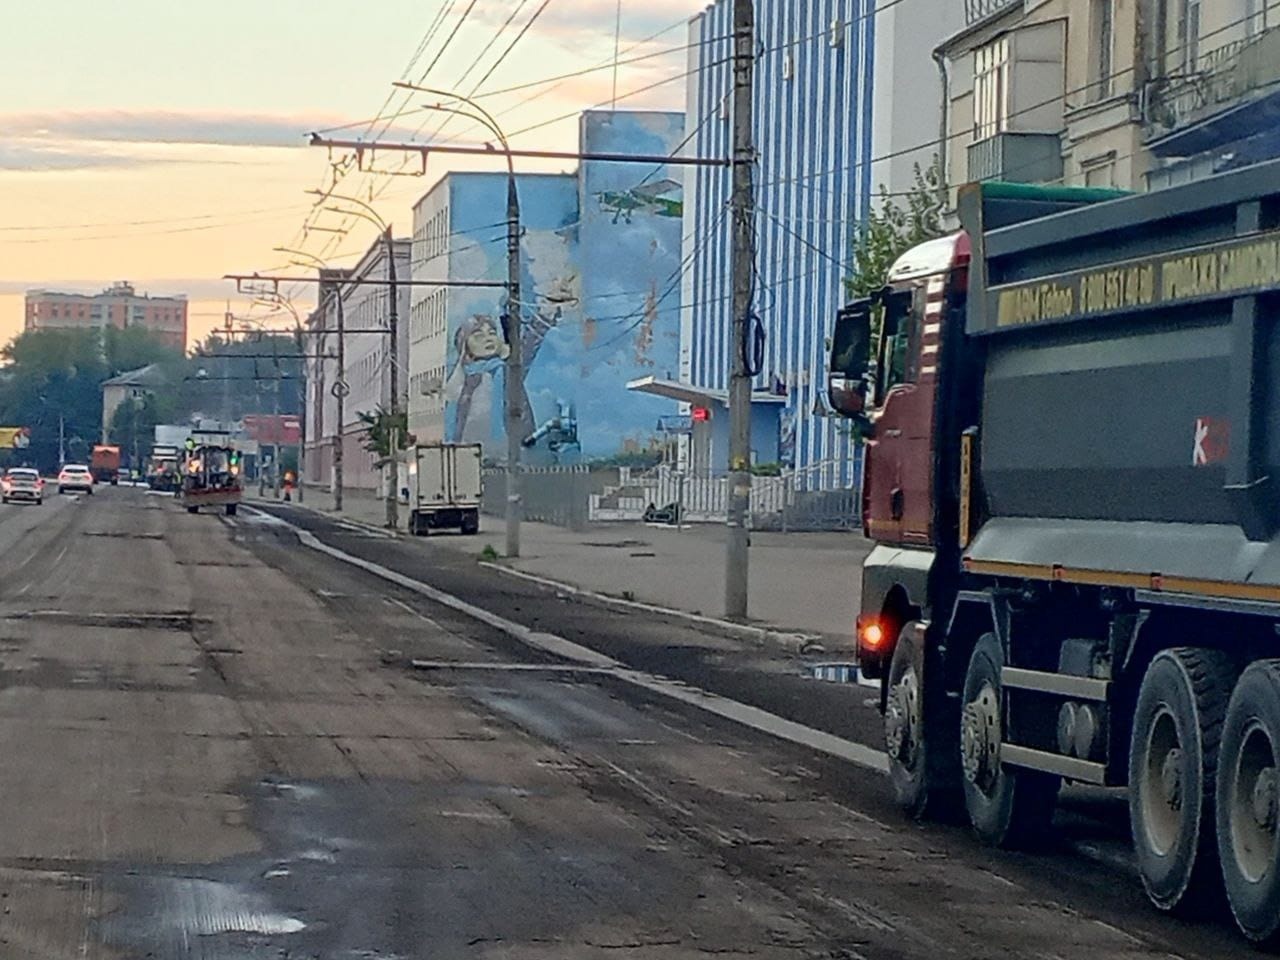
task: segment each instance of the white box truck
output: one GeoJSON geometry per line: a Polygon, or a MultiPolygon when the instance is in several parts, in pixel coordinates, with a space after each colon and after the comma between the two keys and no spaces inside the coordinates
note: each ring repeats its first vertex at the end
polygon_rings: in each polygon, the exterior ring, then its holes
{"type": "Polygon", "coordinates": [[[455,528],[467,536],[478,533],[482,488],[482,447],[478,444],[431,444],[417,446],[414,450],[415,469],[411,477],[409,530],[416,535],[425,535],[434,529],[455,528]]]}

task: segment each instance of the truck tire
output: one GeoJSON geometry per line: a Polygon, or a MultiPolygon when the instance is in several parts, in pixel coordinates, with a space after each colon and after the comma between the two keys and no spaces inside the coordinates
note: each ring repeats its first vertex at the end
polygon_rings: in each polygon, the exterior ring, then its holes
{"type": "Polygon", "coordinates": [[[479,533],[479,516],[478,511],[466,514],[463,519],[461,525],[461,533],[468,536],[475,535],[479,533]]]}
{"type": "Polygon", "coordinates": [[[902,628],[894,648],[885,687],[884,731],[889,764],[889,775],[896,802],[907,814],[916,819],[953,817],[958,806],[954,772],[947,769],[954,752],[949,741],[952,724],[940,723],[927,707],[925,679],[927,654],[922,625],[913,621],[902,628]]]}
{"type": "Polygon", "coordinates": [[[198,506],[188,506],[186,509],[189,514],[198,514],[198,506]]]}
{"type": "Polygon", "coordinates": [[[233,517],[237,515],[238,509],[238,505],[234,503],[230,503],[225,505],[225,515],[233,517]]]}
{"type": "Polygon", "coordinates": [[[996,635],[988,633],[979,639],[971,655],[964,682],[960,723],[960,748],[965,808],[975,834],[985,843],[1006,848],[1022,848],[1044,839],[1051,822],[1061,782],[1060,777],[1036,771],[1005,767],[1000,758],[1004,721],[1002,685],[1003,649],[996,635]]]}
{"type": "Polygon", "coordinates": [[[1280,833],[1276,827],[1280,814],[1277,783],[1280,766],[1280,659],[1253,663],[1243,672],[1227,706],[1219,753],[1216,787],[1216,834],[1224,884],[1230,908],[1242,933],[1257,945],[1269,948],[1280,946],[1280,833]]]}
{"type": "Polygon", "coordinates": [[[1215,832],[1215,775],[1224,720],[1234,675],[1230,660],[1217,650],[1178,648],[1161,651],[1148,667],[1140,689],[1133,720],[1129,767],[1129,798],[1131,829],[1141,878],[1149,899],[1160,910],[1197,913],[1214,903],[1221,904],[1215,832]]]}

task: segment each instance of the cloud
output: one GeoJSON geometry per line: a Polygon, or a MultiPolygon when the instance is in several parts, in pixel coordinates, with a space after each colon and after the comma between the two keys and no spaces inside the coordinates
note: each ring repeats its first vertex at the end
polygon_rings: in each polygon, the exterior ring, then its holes
{"type": "MultiPolygon", "coordinates": [[[[683,24],[707,8],[709,0],[647,0],[644,5],[624,4],[622,14],[622,42],[625,47],[669,27],[673,28],[662,37],[669,42],[681,42],[684,36],[683,24]]],[[[541,15],[534,29],[537,33],[579,36],[598,36],[612,44],[617,14],[617,0],[576,0],[572,3],[553,4],[541,15]]],[[[482,18],[497,27],[506,19],[506,12],[496,8],[482,18]]],[[[522,25],[527,17],[520,17],[516,25],[522,25]]]]}
{"type": "MultiPolygon", "coordinates": [[[[105,143],[215,145],[238,147],[305,147],[309,132],[340,126],[350,121],[334,116],[302,116],[238,113],[190,113],[159,111],[90,111],[86,112],[49,112],[0,115],[0,127],[5,130],[8,138],[29,141],[62,141],[105,143]]],[[[387,136],[408,135],[406,131],[393,130],[387,136]]],[[[354,136],[364,128],[352,126],[349,136],[354,136]]]]}

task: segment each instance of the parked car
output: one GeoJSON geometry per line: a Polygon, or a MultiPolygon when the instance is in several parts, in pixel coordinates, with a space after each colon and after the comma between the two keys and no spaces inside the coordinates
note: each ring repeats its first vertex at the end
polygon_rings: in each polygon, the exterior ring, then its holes
{"type": "Polygon", "coordinates": [[[71,464],[63,467],[58,476],[58,490],[60,494],[70,491],[79,491],[92,495],[94,491],[94,479],[88,466],[80,464],[71,464]]]}
{"type": "Polygon", "coordinates": [[[43,502],[44,481],[37,470],[29,468],[10,468],[0,480],[0,500],[5,504],[22,500],[39,504],[43,502]]]}

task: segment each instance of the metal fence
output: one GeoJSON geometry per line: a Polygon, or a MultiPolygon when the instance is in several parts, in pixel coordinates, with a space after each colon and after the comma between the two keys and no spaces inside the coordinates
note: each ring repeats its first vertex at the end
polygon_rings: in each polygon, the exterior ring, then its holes
{"type": "MultiPolygon", "coordinates": [[[[655,511],[688,523],[724,523],[728,517],[729,481],[725,474],[695,476],[683,473],[666,463],[650,470],[638,471],[627,468],[594,468],[584,465],[525,469],[522,473],[523,518],[582,531],[591,523],[642,522],[655,511]]],[[[749,519],[753,529],[783,531],[860,530],[861,457],[852,462],[834,461],[816,464],[802,471],[786,471],[779,476],[753,476],[749,519]]],[[[507,496],[506,474],[500,467],[485,470],[482,511],[497,518],[505,515],[507,496]]]]}
{"type": "Polygon", "coordinates": [[[1149,136],[1160,136],[1196,122],[1206,114],[1243,100],[1252,94],[1271,89],[1280,81],[1280,28],[1273,27],[1248,38],[1237,40],[1200,55],[1195,62],[1151,82],[1146,94],[1145,121],[1149,136]]]}
{"type": "MultiPolygon", "coordinates": [[[[618,469],[593,469],[585,464],[559,467],[526,468],[521,471],[521,495],[524,519],[580,530],[585,529],[590,521],[590,505],[593,497],[619,481],[618,469]]],[[[499,467],[484,470],[482,512],[497,517],[505,516],[507,497],[507,480],[505,470],[499,467]]]]}
{"type": "Polygon", "coordinates": [[[970,26],[1010,7],[1021,4],[1023,0],[964,0],[966,20],[966,25],[970,26]]]}

